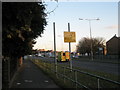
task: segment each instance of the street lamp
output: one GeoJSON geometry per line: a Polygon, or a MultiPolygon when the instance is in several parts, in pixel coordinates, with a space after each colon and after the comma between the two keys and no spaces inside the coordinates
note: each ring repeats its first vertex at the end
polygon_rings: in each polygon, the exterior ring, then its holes
{"type": "MultiPolygon", "coordinates": [[[[93,61],[93,47],[92,42],[92,38],[91,25],[91,21],[94,20],[101,20],[98,18],[94,19],[85,19],[85,20],[86,20],[89,21],[90,33],[91,45],[91,58],[93,61]]],[[[84,20],[84,19],[81,18],[78,19],[80,20],[84,20]]]]}

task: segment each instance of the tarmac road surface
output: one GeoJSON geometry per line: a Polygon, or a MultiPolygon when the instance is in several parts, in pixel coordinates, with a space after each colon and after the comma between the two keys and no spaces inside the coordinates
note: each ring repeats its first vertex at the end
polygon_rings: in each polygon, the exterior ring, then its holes
{"type": "Polygon", "coordinates": [[[24,60],[24,63],[21,69],[17,74],[15,80],[14,80],[11,88],[57,88],[61,90],[59,86],[54,83],[52,79],[51,79],[46,75],[34,64],[29,60],[24,60]]]}
{"type": "MultiPolygon", "coordinates": [[[[94,61],[87,61],[81,60],[83,61],[79,60],[72,60],[72,65],[75,67],[79,67],[85,69],[96,71],[103,72],[116,75],[120,75],[120,64],[111,63],[107,63],[94,61]]],[[[35,57],[35,58],[48,61],[52,63],[54,63],[54,58],[44,57],[43,58],[39,57],[35,57]]],[[[58,64],[68,65],[71,63],[69,62],[58,62],[58,64]]]]}

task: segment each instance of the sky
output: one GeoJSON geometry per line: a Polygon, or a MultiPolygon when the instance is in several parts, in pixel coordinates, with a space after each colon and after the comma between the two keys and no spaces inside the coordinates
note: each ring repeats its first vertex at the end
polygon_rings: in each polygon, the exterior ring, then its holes
{"type": "Polygon", "coordinates": [[[78,44],[79,40],[83,38],[84,37],[90,37],[90,30],[89,21],[85,20],[86,19],[94,19],[98,18],[101,20],[91,20],[91,27],[92,37],[102,37],[107,41],[111,38],[116,34],[118,37],[118,2],[76,2],[70,2],[69,0],[65,2],[56,2],[51,0],[50,2],[45,2],[46,6],[46,12],[49,12],[53,10],[55,11],[49,14],[48,13],[47,20],[48,24],[45,29],[44,34],[43,32],[42,37],[39,37],[35,40],[38,42],[34,45],[33,49],[42,49],[53,50],[54,48],[54,43],[53,26],[53,22],[55,22],[56,36],[56,50],[59,51],[68,51],[69,49],[68,43],[64,43],[64,36],[63,32],[66,31],[68,31],[68,23],[70,23],[70,31],[76,32],[76,42],[71,43],[71,50],[74,51],[76,50],[76,45],[78,44]],[[79,18],[81,18],[84,20],[79,20],[79,18]]]}

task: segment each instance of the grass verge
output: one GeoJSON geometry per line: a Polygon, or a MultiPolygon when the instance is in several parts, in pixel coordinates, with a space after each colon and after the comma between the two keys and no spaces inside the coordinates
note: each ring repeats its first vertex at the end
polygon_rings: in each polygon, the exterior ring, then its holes
{"type": "MultiPolygon", "coordinates": [[[[65,75],[67,75],[65,76],[74,80],[78,79],[77,80],[77,82],[79,82],[86,86],[90,88],[98,88],[98,79],[94,77],[92,77],[88,75],[80,73],[78,73],[76,74],[73,70],[72,72],[68,69],[63,69],[61,64],[61,66],[57,66],[57,75],[55,71],[56,69],[55,65],[52,63],[44,62],[40,60],[33,60],[34,63],[41,68],[41,70],[45,73],[51,78],[52,78],[54,82],[58,85],[63,88],[84,88],[80,86],[79,86],[74,83],[73,83],[69,80],[59,75],[59,73],[61,73],[65,75]],[[76,77],[77,75],[77,79],[76,77]]],[[[103,77],[108,78],[112,80],[120,82],[119,81],[118,76],[106,73],[93,71],[89,70],[76,67],[72,67],[75,69],[79,70],[93,74],[103,77]]],[[[99,84],[100,82],[99,87],[102,88],[116,88],[120,87],[118,85],[107,82],[108,81],[99,80],[99,84]]],[[[68,67],[67,65],[65,66],[64,64],[64,67],[68,67]]]]}

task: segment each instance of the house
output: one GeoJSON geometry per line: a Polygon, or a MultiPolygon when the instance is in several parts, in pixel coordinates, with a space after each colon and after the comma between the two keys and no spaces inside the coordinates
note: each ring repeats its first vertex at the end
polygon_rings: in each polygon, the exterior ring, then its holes
{"type": "Polygon", "coordinates": [[[118,55],[120,58],[120,37],[117,37],[115,34],[111,39],[106,42],[107,55],[118,55]]]}

